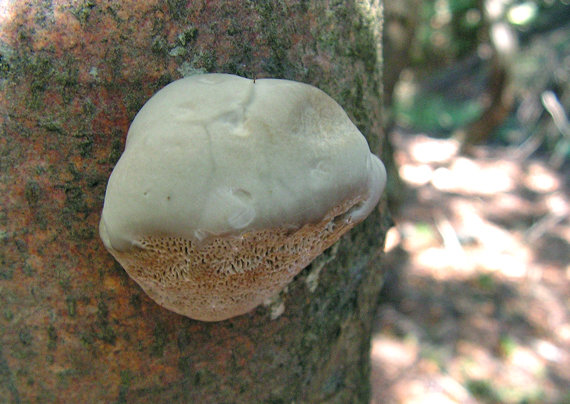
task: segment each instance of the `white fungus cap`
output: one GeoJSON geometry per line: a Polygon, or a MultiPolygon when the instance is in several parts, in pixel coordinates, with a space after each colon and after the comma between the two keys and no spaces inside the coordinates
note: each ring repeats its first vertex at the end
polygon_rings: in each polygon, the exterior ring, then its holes
{"type": "Polygon", "coordinates": [[[285,80],[265,79],[251,80],[227,74],[206,74],[189,77],[173,82],[154,95],[141,109],[129,129],[125,149],[108,182],[100,226],[100,234],[105,246],[148,293],[163,306],[191,317],[212,321],[227,318],[225,314],[199,314],[211,309],[212,313],[236,300],[256,300],[235,312],[222,308],[232,316],[248,311],[263,301],[254,287],[249,288],[244,299],[241,290],[233,285],[228,297],[220,298],[225,292],[202,285],[217,264],[219,274],[244,257],[239,248],[254,248],[240,243],[255,238],[259,251],[247,259],[266,261],[262,264],[245,261],[229,272],[252,274],[256,271],[272,271],[284,262],[281,258],[275,259],[277,244],[293,248],[300,268],[283,268],[287,276],[270,287],[263,286],[264,294],[277,292],[298,272],[346,231],[365,218],[375,207],[385,186],[386,174],[383,164],[370,150],[365,139],[338,104],[322,91],[309,85],[285,80]],[[323,240],[298,241],[291,247],[294,233],[303,233],[312,227],[313,237],[323,240]],[[197,291],[210,288],[218,302],[208,301],[208,296],[196,298],[197,291]],[[333,238],[321,234],[328,224],[322,221],[334,222],[333,238]],[[193,309],[174,307],[181,304],[185,306],[203,304],[205,308],[193,309]]]}

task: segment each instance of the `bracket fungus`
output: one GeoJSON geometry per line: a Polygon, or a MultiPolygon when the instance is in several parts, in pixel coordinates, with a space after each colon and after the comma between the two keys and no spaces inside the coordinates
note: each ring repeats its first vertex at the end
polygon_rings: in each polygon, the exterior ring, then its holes
{"type": "Polygon", "coordinates": [[[386,182],[386,173],[382,162],[371,152],[365,139],[338,104],[321,90],[306,84],[278,79],[253,80],[225,74],[204,74],[177,80],[156,93],[137,114],[128,132],[125,149],[108,182],[100,225],[100,236],[106,248],[153,300],[165,308],[197,320],[217,321],[244,314],[284,288],[297,274],[344,233],[367,217],[377,204],[386,182]]]}

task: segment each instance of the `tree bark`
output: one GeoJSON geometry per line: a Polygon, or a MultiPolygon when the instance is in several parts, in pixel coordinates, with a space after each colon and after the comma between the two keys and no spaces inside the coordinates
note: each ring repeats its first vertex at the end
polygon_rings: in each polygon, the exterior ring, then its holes
{"type": "Polygon", "coordinates": [[[17,403],[334,403],[368,403],[369,342],[372,318],[382,278],[380,260],[387,219],[382,204],[372,215],[304,270],[280,296],[286,309],[274,320],[275,307],[261,307],[243,316],[216,323],[198,322],[165,310],[150,300],[106,251],[98,237],[98,225],[107,179],[122,150],[129,123],[147,99],[170,81],[195,72],[225,72],[252,78],[273,77],[295,80],[315,85],[337,100],[368,139],[373,152],[382,155],[380,48],[381,5],[375,0],[320,1],[316,0],[162,1],[66,1],[24,0],[5,3],[0,19],[0,72],[2,135],[0,139],[0,402],[17,403]]]}

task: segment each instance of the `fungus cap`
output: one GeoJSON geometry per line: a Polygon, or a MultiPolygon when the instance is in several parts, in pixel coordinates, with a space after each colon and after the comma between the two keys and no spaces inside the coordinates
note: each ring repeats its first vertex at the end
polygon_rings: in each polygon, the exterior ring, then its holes
{"type": "Polygon", "coordinates": [[[136,116],[128,132],[125,149],[108,182],[100,226],[100,235],[106,247],[150,296],[165,307],[195,319],[214,321],[245,313],[282,288],[304,267],[345,232],[366,217],[376,205],[385,186],[386,174],[382,162],[371,153],[365,139],[338,104],[321,90],[303,83],[274,79],[251,80],[227,74],[205,74],[182,79],[169,84],[150,99],[136,116]]]}

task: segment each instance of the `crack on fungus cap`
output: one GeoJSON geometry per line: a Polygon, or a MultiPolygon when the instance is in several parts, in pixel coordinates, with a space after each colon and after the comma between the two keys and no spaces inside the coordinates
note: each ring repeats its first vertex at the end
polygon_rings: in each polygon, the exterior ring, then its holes
{"type": "Polygon", "coordinates": [[[321,90],[305,84],[285,80],[267,79],[251,80],[227,74],[204,74],[175,81],[158,92],[141,109],[129,129],[125,149],[108,182],[99,233],[106,247],[128,272],[155,301],[169,309],[193,318],[208,321],[223,320],[249,311],[280,290],[302,269],[350,228],[364,219],[375,207],[385,186],[386,174],[382,162],[371,153],[365,139],[338,104],[321,90]]]}

